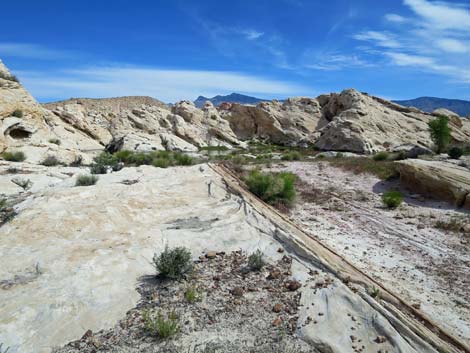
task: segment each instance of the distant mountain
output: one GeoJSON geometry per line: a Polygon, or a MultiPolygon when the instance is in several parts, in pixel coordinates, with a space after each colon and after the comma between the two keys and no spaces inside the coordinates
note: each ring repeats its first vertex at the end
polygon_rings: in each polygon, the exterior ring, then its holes
{"type": "Polygon", "coordinates": [[[461,100],[430,97],[421,97],[416,99],[406,100],[402,100],[392,101],[404,106],[412,106],[424,111],[430,113],[436,109],[440,108],[444,108],[452,111],[462,116],[470,116],[470,101],[461,100]]]}
{"type": "Polygon", "coordinates": [[[210,101],[216,106],[220,105],[221,103],[226,102],[245,104],[252,104],[254,105],[258,103],[267,100],[265,99],[261,99],[254,97],[244,95],[235,93],[231,93],[233,94],[223,96],[219,95],[209,98],[203,96],[199,96],[194,102],[197,107],[202,107],[206,101],[210,101]]]}

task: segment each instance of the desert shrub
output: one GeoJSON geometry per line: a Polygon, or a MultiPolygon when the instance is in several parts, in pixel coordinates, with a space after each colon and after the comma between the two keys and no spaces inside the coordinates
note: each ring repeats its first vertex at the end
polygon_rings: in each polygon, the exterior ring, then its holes
{"type": "Polygon", "coordinates": [[[121,162],[127,164],[132,163],[132,159],[134,154],[134,152],[127,150],[122,150],[115,153],[114,152],[114,157],[116,158],[118,162],[121,162]]]}
{"type": "Polygon", "coordinates": [[[186,154],[180,153],[175,153],[174,156],[175,164],[178,165],[184,166],[188,166],[193,164],[193,158],[190,156],[186,154]]]}
{"type": "Polygon", "coordinates": [[[270,173],[263,173],[258,170],[254,170],[244,179],[250,191],[262,199],[262,200],[271,204],[275,204],[279,203],[288,206],[292,204],[296,197],[295,184],[296,177],[294,173],[284,172],[276,174],[270,173]]]}
{"type": "Polygon", "coordinates": [[[225,146],[205,146],[200,148],[200,151],[225,151],[229,149],[225,146]]]}
{"type": "Polygon", "coordinates": [[[52,138],[48,140],[48,142],[53,144],[60,145],[61,145],[61,143],[60,139],[56,138],[52,138]]]}
{"type": "Polygon", "coordinates": [[[260,271],[265,264],[265,263],[263,259],[264,254],[258,249],[257,251],[251,254],[248,258],[248,265],[250,269],[254,271],[260,271]]]}
{"type": "Polygon", "coordinates": [[[14,117],[21,118],[24,116],[22,115],[24,115],[22,110],[18,109],[16,109],[16,111],[15,109],[11,115],[14,117]]]}
{"type": "Polygon", "coordinates": [[[6,207],[7,203],[6,199],[0,198],[0,211],[4,209],[6,207]]]}
{"type": "Polygon", "coordinates": [[[4,72],[0,72],[0,78],[11,81],[18,82],[19,82],[18,78],[15,75],[3,73],[4,72]]]}
{"type": "Polygon", "coordinates": [[[43,160],[42,160],[40,164],[46,166],[55,166],[60,164],[60,162],[55,156],[49,155],[43,160]]]}
{"type": "Polygon", "coordinates": [[[187,288],[184,294],[186,301],[190,302],[188,303],[193,303],[200,300],[201,299],[201,295],[197,289],[198,288],[192,287],[188,287],[190,288],[187,288]]]}
{"type": "Polygon", "coordinates": [[[118,164],[118,160],[114,155],[107,152],[103,152],[98,155],[99,156],[94,157],[93,162],[90,167],[90,170],[91,174],[106,174],[109,168],[115,169],[118,164]]]}
{"type": "Polygon", "coordinates": [[[370,293],[371,297],[378,299],[380,298],[380,292],[379,288],[378,288],[374,286],[370,289],[370,293]]]}
{"type": "Polygon", "coordinates": [[[25,160],[26,158],[25,154],[21,151],[16,151],[14,152],[4,152],[2,155],[3,159],[7,161],[17,162],[21,162],[25,160]]]}
{"type": "Polygon", "coordinates": [[[176,247],[172,249],[165,247],[165,250],[159,255],[155,254],[153,258],[153,262],[156,269],[159,275],[167,278],[174,279],[180,279],[188,272],[192,269],[191,253],[187,248],[183,247],[176,247]]]}
{"type": "Polygon", "coordinates": [[[94,175],[79,175],[76,180],[75,186],[90,186],[96,184],[97,180],[98,182],[98,177],[94,175]]]}
{"type": "Polygon", "coordinates": [[[465,226],[469,224],[470,224],[470,216],[465,216],[461,215],[463,216],[453,216],[447,219],[440,219],[436,221],[435,226],[436,228],[448,231],[455,232],[465,232],[465,226]]]}
{"type": "Polygon", "coordinates": [[[457,146],[453,146],[455,147],[450,148],[448,152],[449,157],[453,159],[459,159],[463,154],[464,153],[463,149],[457,146]]]}
{"type": "Polygon", "coordinates": [[[356,174],[366,173],[374,175],[383,180],[394,178],[399,176],[398,168],[397,164],[391,161],[376,161],[371,158],[361,157],[351,157],[347,158],[323,158],[326,160],[332,165],[347,171],[350,171],[356,174]]]}
{"type": "Polygon", "coordinates": [[[301,158],[301,154],[297,151],[292,151],[282,155],[281,160],[290,161],[296,160],[300,160],[301,158]]]}
{"type": "Polygon", "coordinates": [[[337,152],[335,156],[335,158],[344,158],[344,153],[340,152],[337,152]]]}
{"type": "Polygon", "coordinates": [[[153,157],[151,154],[142,152],[137,152],[132,156],[131,161],[134,164],[138,166],[143,165],[148,165],[152,164],[153,157]]]}
{"type": "Polygon", "coordinates": [[[163,168],[167,168],[170,164],[170,163],[169,159],[161,158],[157,158],[152,160],[152,165],[155,167],[163,168]]]}
{"type": "Polygon", "coordinates": [[[433,141],[436,146],[437,153],[442,153],[451,140],[451,131],[448,125],[448,116],[440,116],[433,120],[428,123],[430,133],[433,141]]]}
{"type": "Polygon", "coordinates": [[[154,314],[147,310],[143,312],[143,317],[144,327],[146,331],[161,338],[168,338],[174,335],[179,332],[179,321],[178,317],[175,312],[171,312],[166,316],[160,313],[154,314]]]}
{"type": "Polygon", "coordinates": [[[94,163],[90,165],[90,173],[93,174],[106,174],[108,170],[108,166],[106,165],[94,163]]]}
{"type": "Polygon", "coordinates": [[[383,151],[381,152],[379,152],[374,155],[373,158],[376,161],[384,161],[388,159],[389,155],[387,152],[383,151]]]}
{"type": "Polygon", "coordinates": [[[68,165],[71,167],[77,167],[81,166],[83,161],[83,157],[80,155],[79,155],[75,157],[73,161],[68,165]]]}
{"type": "Polygon", "coordinates": [[[403,202],[403,198],[402,194],[398,191],[388,191],[383,194],[382,199],[383,203],[389,208],[396,208],[403,202]]]}

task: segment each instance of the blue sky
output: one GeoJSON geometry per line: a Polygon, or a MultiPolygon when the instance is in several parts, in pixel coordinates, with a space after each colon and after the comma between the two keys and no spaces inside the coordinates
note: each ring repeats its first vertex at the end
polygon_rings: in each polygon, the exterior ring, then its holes
{"type": "Polygon", "coordinates": [[[236,92],[267,98],[280,98],[299,95],[312,96],[353,87],[361,91],[391,99],[412,98],[425,95],[470,100],[470,2],[463,0],[450,2],[419,0],[358,0],[354,1],[336,0],[323,1],[291,0],[199,0],[135,1],[125,0],[69,0],[18,0],[2,3],[2,20],[0,24],[0,57],[39,101],[49,101],[74,97],[106,97],[126,95],[149,95],[167,102],[236,92]]]}

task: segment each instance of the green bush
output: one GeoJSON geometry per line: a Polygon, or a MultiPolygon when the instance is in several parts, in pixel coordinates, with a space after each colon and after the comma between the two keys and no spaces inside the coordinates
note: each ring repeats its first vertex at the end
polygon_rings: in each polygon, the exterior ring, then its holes
{"type": "Polygon", "coordinates": [[[449,157],[453,159],[458,159],[462,156],[464,152],[462,148],[455,146],[451,148],[450,148],[448,152],[449,157]]]}
{"type": "Polygon", "coordinates": [[[98,182],[98,177],[94,175],[79,175],[77,178],[75,185],[76,186],[90,186],[96,184],[97,180],[98,182]]]}
{"type": "Polygon", "coordinates": [[[174,159],[176,163],[176,165],[187,166],[192,165],[193,163],[193,158],[190,156],[186,154],[179,153],[175,153],[174,155],[174,159]]]}
{"type": "Polygon", "coordinates": [[[60,164],[60,161],[54,156],[47,156],[40,164],[44,165],[45,166],[55,166],[60,164]]]}
{"type": "Polygon", "coordinates": [[[170,164],[170,161],[168,159],[162,158],[155,158],[157,159],[153,159],[152,164],[155,167],[163,168],[167,168],[170,164]]]}
{"type": "Polygon", "coordinates": [[[108,170],[108,166],[106,165],[94,163],[90,165],[90,173],[93,174],[106,174],[108,170]]]}
{"type": "Polygon", "coordinates": [[[22,110],[18,109],[16,109],[16,111],[15,109],[11,115],[14,117],[21,118],[23,118],[23,114],[24,115],[22,110]]]}
{"type": "Polygon", "coordinates": [[[53,144],[60,145],[61,145],[61,141],[57,138],[52,138],[48,140],[48,142],[53,144]]]}
{"type": "Polygon", "coordinates": [[[3,159],[7,161],[17,162],[21,162],[25,160],[26,160],[26,158],[25,154],[21,151],[17,151],[13,152],[4,152],[2,155],[3,159]]]}
{"type": "Polygon", "coordinates": [[[383,151],[381,152],[379,152],[374,155],[373,158],[376,161],[384,161],[388,159],[389,158],[389,154],[387,152],[383,151]]]}
{"type": "Polygon", "coordinates": [[[191,287],[187,289],[184,294],[185,298],[189,303],[193,303],[200,300],[201,299],[201,295],[197,289],[198,288],[192,287],[191,287]]]}
{"type": "Polygon", "coordinates": [[[281,203],[287,206],[291,205],[295,199],[296,195],[295,186],[295,182],[296,178],[295,174],[288,172],[284,172],[276,174],[270,173],[263,173],[258,170],[253,170],[245,180],[246,183],[250,191],[259,197],[264,201],[271,204],[281,203]]]}
{"type": "Polygon", "coordinates": [[[282,155],[281,160],[290,161],[296,160],[300,160],[301,158],[301,154],[297,151],[292,151],[282,155]]]}
{"type": "Polygon", "coordinates": [[[172,279],[180,279],[188,272],[192,269],[191,253],[187,248],[183,247],[178,247],[171,249],[165,246],[165,250],[159,255],[155,254],[153,258],[153,262],[158,274],[164,277],[172,279]]]}
{"type": "Polygon", "coordinates": [[[117,160],[118,161],[127,164],[132,163],[132,159],[134,154],[134,152],[127,150],[122,150],[115,153],[114,156],[117,160]]]}
{"type": "Polygon", "coordinates": [[[265,263],[263,259],[264,254],[258,249],[257,251],[251,254],[248,258],[248,265],[250,269],[254,271],[260,271],[265,264],[265,263]]]}
{"type": "Polygon", "coordinates": [[[157,336],[161,338],[168,338],[174,335],[179,332],[179,320],[175,312],[169,313],[166,317],[162,314],[160,312],[156,315],[147,310],[143,312],[143,319],[145,330],[151,334],[157,336]]]}
{"type": "Polygon", "coordinates": [[[382,199],[383,203],[389,208],[396,208],[403,202],[403,198],[402,194],[398,191],[388,191],[383,194],[382,199]]]}
{"type": "Polygon", "coordinates": [[[440,116],[433,120],[428,123],[428,124],[431,137],[433,141],[436,146],[437,153],[442,153],[451,140],[451,131],[448,125],[448,116],[440,116]]]}

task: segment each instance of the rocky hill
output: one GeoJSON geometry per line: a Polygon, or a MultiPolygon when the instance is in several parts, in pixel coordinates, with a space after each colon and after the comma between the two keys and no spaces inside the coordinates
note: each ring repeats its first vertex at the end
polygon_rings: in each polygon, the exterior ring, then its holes
{"type": "Polygon", "coordinates": [[[455,99],[450,99],[431,97],[419,97],[419,98],[408,100],[398,100],[393,102],[401,105],[411,107],[415,107],[423,111],[430,113],[437,109],[443,108],[454,112],[461,116],[466,117],[470,117],[470,101],[461,100],[455,99]]]}
{"type": "Polygon", "coordinates": [[[211,102],[215,107],[223,103],[233,103],[246,104],[255,105],[258,103],[266,100],[261,99],[254,97],[244,95],[235,93],[227,95],[219,95],[209,98],[203,96],[199,96],[194,102],[195,106],[199,108],[203,107],[207,101],[211,102]]]}

